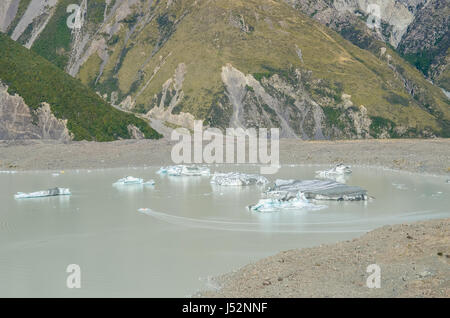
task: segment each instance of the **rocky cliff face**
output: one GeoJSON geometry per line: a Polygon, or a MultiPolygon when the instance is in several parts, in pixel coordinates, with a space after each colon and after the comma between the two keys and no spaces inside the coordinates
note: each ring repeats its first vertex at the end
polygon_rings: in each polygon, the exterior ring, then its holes
{"type": "Polygon", "coordinates": [[[304,0],[286,0],[294,7],[308,14],[320,22],[339,30],[341,24],[357,24],[358,20],[375,24],[377,23],[377,18],[380,18],[379,24],[380,28],[374,29],[374,36],[387,42],[396,48],[406,31],[408,26],[414,19],[414,15],[418,6],[427,0],[405,0],[401,1],[395,0],[337,0],[333,1],[319,0],[312,1],[304,0]]]}
{"type": "Polygon", "coordinates": [[[450,0],[336,0],[332,2],[321,0],[310,1],[304,0],[285,0],[297,9],[309,15],[318,21],[341,33],[344,37],[366,50],[374,40],[380,40],[390,44],[412,64],[418,68],[422,73],[441,87],[448,91],[450,90],[450,71],[449,67],[450,57],[449,25],[450,7],[450,0]],[[371,22],[377,22],[372,18],[380,16],[378,27],[367,28],[371,22]]]}
{"type": "Polygon", "coordinates": [[[450,1],[444,0],[430,0],[418,11],[413,22],[409,26],[400,43],[399,47],[399,51],[403,54],[423,72],[439,85],[450,92],[450,70],[449,66],[450,58],[450,1]]]}
{"type": "Polygon", "coordinates": [[[1,5],[0,3],[0,32],[6,32],[10,24],[13,20],[17,12],[20,0],[3,0],[1,5]]]}
{"type": "Polygon", "coordinates": [[[5,140],[12,139],[16,140],[21,139],[51,139],[65,142],[70,141],[72,137],[67,128],[67,121],[56,118],[51,112],[50,107],[47,103],[43,103],[41,107],[36,110],[32,110],[28,107],[20,96],[16,95],[13,96],[8,93],[8,87],[0,82],[0,139],[5,140]]]}

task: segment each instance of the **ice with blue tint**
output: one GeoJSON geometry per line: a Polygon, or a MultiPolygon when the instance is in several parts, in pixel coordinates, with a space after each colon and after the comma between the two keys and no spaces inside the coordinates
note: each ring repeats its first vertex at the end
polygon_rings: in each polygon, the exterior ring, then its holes
{"type": "Polygon", "coordinates": [[[52,189],[46,190],[29,193],[17,192],[14,196],[15,199],[36,198],[46,197],[64,195],[71,195],[70,189],[66,188],[54,188],[52,189]]]}
{"type": "Polygon", "coordinates": [[[143,184],[144,182],[145,181],[141,178],[137,178],[132,176],[127,176],[125,177],[120,179],[115,182],[114,185],[121,185],[138,184],[143,184]]]}
{"type": "Polygon", "coordinates": [[[222,186],[237,186],[258,185],[265,185],[269,183],[268,179],[262,176],[254,174],[248,174],[236,172],[232,172],[228,173],[216,173],[212,176],[211,183],[222,186]]]}

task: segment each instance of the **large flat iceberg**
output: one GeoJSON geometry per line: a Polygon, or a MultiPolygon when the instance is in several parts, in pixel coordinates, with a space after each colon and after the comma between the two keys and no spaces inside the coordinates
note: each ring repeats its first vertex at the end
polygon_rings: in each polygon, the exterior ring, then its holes
{"type": "Polygon", "coordinates": [[[178,165],[174,166],[170,166],[162,167],[156,172],[161,175],[178,176],[209,176],[210,174],[210,169],[206,167],[202,166],[198,166],[194,165],[190,166],[182,165],[178,165]]]}
{"type": "Polygon", "coordinates": [[[14,195],[15,199],[34,198],[46,197],[64,195],[71,195],[70,189],[66,188],[54,188],[52,189],[46,190],[29,193],[18,192],[14,195]]]}
{"type": "Polygon", "coordinates": [[[299,192],[303,193],[306,199],[325,200],[348,201],[359,201],[368,199],[367,191],[361,187],[355,186],[351,186],[331,180],[285,180],[277,179],[273,187],[268,190],[265,194],[267,198],[288,200],[296,197],[299,192]]]}
{"type": "Polygon", "coordinates": [[[214,184],[224,186],[237,186],[258,185],[264,185],[269,183],[268,179],[262,176],[254,174],[249,174],[234,172],[228,173],[216,173],[212,176],[211,183],[214,184]]]}

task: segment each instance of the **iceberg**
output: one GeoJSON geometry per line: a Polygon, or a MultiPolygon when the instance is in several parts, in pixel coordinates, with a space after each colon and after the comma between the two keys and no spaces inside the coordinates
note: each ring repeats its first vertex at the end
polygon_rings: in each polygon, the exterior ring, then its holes
{"type": "Polygon", "coordinates": [[[112,184],[115,185],[134,185],[138,184],[149,185],[154,185],[155,183],[156,182],[152,179],[148,181],[144,182],[145,181],[141,178],[136,178],[131,176],[127,176],[124,178],[122,178],[112,184]]]}
{"type": "Polygon", "coordinates": [[[169,166],[165,167],[161,167],[157,172],[157,174],[163,175],[180,176],[181,174],[182,166],[169,166]]]}
{"type": "Polygon", "coordinates": [[[29,193],[18,192],[14,195],[15,199],[34,198],[35,198],[64,195],[71,195],[70,189],[66,188],[55,188],[47,190],[46,190],[29,193]]]}
{"type": "Polygon", "coordinates": [[[298,192],[296,196],[288,198],[289,197],[271,198],[262,199],[256,204],[248,207],[251,211],[262,212],[273,212],[279,210],[284,210],[293,209],[297,210],[299,209],[318,210],[327,207],[323,205],[316,205],[312,203],[307,199],[303,193],[298,192]]]}
{"type": "Polygon", "coordinates": [[[209,176],[210,174],[210,169],[206,167],[193,165],[194,166],[179,165],[175,165],[177,166],[170,166],[162,167],[156,172],[161,175],[176,176],[209,176]]]}
{"type": "Polygon", "coordinates": [[[144,182],[142,178],[136,178],[131,176],[127,176],[124,178],[122,178],[116,181],[113,185],[122,185],[139,184],[143,184],[143,182],[144,182]]]}
{"type": "Polygon", "coordinates": [[[368,200],[367,191],[361,187],[355,186],[351,186],[331,180],[283,180],[279,179],[275,181],[275,185],[267,191],[265,192],[266,198],[289,200],[296,197],[299,192],[303,193],[306,199],[345,201],[357,201],[368,200]]]}
{"type": "Polygon", "coordinates": [[[249,174],[234,172],[228,173],[214,173],[210,183],[223,186],[237,186],[258,185],[264,185],[269,183],[268,179],[262,176],[253,174],[249,174]]]}
{"type": "Polygon", "coordinates": [[[346,176],[351,175],[352,171],[350,167],[342,164],[339,164],[329,170],[317,171],[316,172],[317,177],[321,178],[330,179],[340,182],[345,183],[346,179],[346,176]]]}

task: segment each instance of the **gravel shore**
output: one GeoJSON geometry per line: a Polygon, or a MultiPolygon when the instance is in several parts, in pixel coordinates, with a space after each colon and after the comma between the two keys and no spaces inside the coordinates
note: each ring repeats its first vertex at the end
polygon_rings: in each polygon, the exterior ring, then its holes
{"type": "Polygon", "coordinates": [[[372,231],[359,238],[339,243],[298,250],[285,251],[244,267],[236,272],[216,278],[216,282],[221,288],[215,291],[207,291],[195,296],[213,297],[357,297],[450,297],[450,219],[445,219],[382,227],[372,231]],[[380,288],[367,288],[366,281],[370,274],[365,271],[370,264],[376,264],[380,267],[381,275],[380,288]]]}
{"type": "MultiPolygon", "coordinates": [[[[91,142],[75,142],[64,144],[48,141],[0,141],[0,170],[52,170],[85,169],[126,167],[136,167],[156,165],[167,165],[172,163],[171,152],[174,142],[166,139],[160,140],[125,140],[105,143],[91,142]]],[[[450,139],[437,139],[419,140],[415,139],[331,141],[304,141],[284,139],[280,141],[280,160],[282,164],[329,164],[342,163],[353,165],[379,166],[392,169],[443,175],[450,175],[450,139]]]]}

